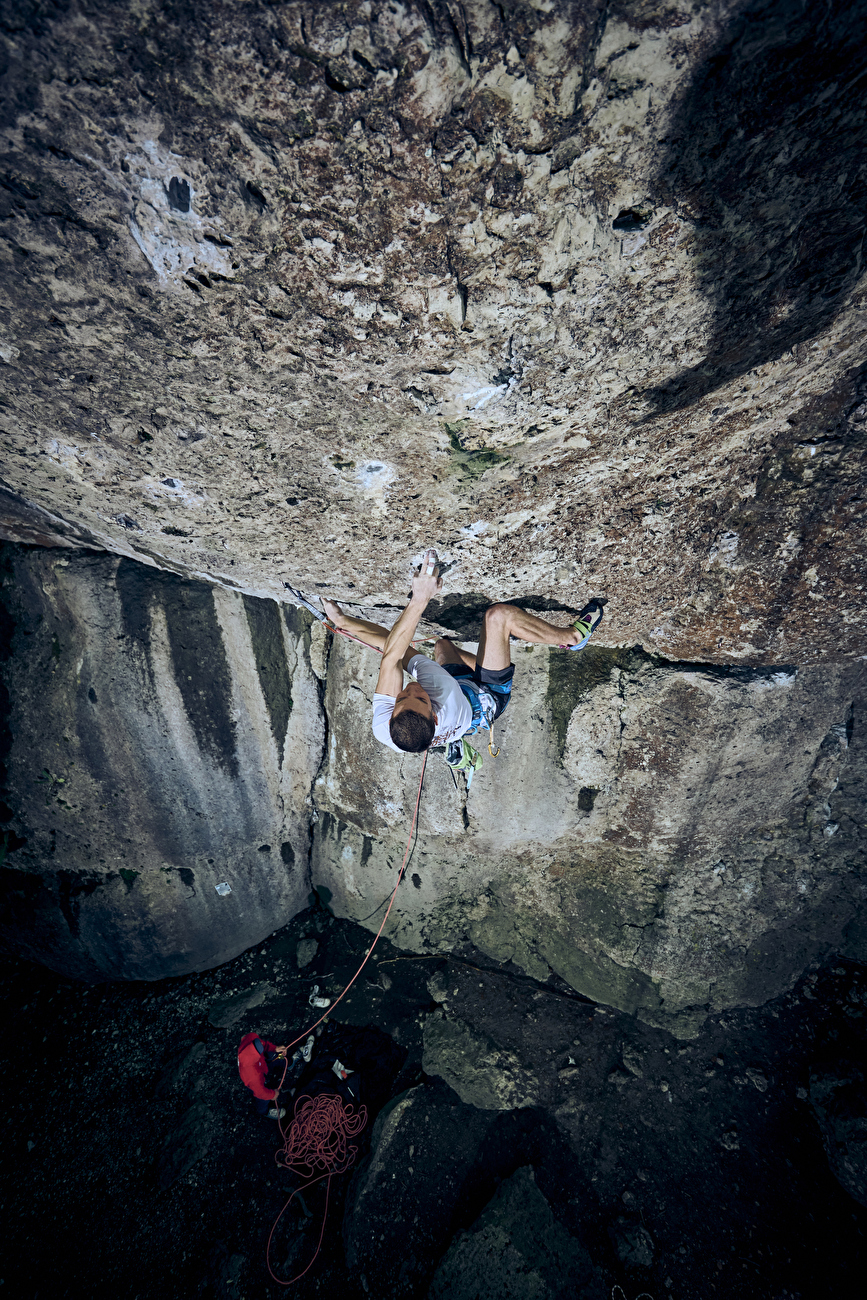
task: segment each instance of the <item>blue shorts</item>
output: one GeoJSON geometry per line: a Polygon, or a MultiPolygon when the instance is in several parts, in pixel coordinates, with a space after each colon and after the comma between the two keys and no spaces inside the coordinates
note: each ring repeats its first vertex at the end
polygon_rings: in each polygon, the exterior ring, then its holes
{"type": "Polygon", "coordinates": [[[463,664],[445,663],[440,666],[460,683],[462,679],[484,687],[493,696],[496,706],[494,719],[499,718],[506,708],[510,699],[515,666],[511,664],[504,670],[492,670],[477,666],[473,670],[463,664]]]}

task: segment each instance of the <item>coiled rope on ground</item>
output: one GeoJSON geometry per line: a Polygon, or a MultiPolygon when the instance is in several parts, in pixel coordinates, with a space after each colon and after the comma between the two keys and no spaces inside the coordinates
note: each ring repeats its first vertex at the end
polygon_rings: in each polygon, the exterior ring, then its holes
{"type": "MultiPolygon", "coordinates": [[[[310,1180],[293,1192],[279,1213],[271,1229],[266,1250],[266,1262],[271,1278],[280,1285],[288,1286],[302,1278],[317,1258],[324,1236],[331,1176],[347,1171],[355,1159],[356,1148],[348,1146],[348,1139],[361,1132],[368,1120],[365,1106],[344,1105],[341,1096],[322,1094],[314,1098],[302,1096],[296,1101],[294,1117],[288,1131],[284,1131],[282,1121],[278,1120],[283,1143],[274,1156],[279,1166],[310,1180]],[[325,1207],[316,1252],[302,1273],[287,1281],[278,1278],[270,1266],[271,1244],[277,1225],[295,1196],[323,1179],[327,1178],[325,1207]]],[[[359,977],[384,929],[406,869],[419,810],[428,752],[425,750],[414,809],[404,855],[386,912],[378,930],[358,969],[340,994],[321,1017],[287,1045],[283,1071],[277,1093],[282,1088],[289,1062],[289,1051],[330,1015],[359,977]]]]}
{"type": "Polygon", "coordinates": [[[363,1130],[367,1122],[367,1107],[346,1105],[339,1095],[321,1094],[316,1097],[302,1096],[296,1100],[294,1118],[281,1148],[274,1155],[279,1167],[293,1172],[309,1180],[294,1191],[281,1210],[271,1229],[266,1252],[266,1261],[271,1278],[280,1285],[288,1286],[299,1280],[313,1266],[321,1247],[326,1223],[331,1178],[348,1170],[354,1162],[358,1150],[348,1142],[363,1130]],[[315,1253],[303,1271],[288,1281],[278,1278],[271,1267],[270,1260],[271,1243],[280,1220],[296,1195],[323,1179],[327,1179],[325,1204],[319,1238],[315,1253]]]}

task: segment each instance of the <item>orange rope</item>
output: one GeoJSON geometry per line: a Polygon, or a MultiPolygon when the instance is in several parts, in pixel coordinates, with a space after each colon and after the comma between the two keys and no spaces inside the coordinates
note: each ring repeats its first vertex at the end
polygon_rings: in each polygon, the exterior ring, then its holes
{"type": "Polygon", "coordinates": [[[288,1049],[296,1045],[329,1016],[346,995],[355,982],[369,959],[386,923],[392,907],[407,864],[414,830],[418,814],[423,781],[429,751],[425,751],[422,766],[416,800],[407,843],[397,880],[386,911],[378,931],[360,966],[342,992],[319,1019],[306,1029],[294,1040],[286,1045],[287,1055],[279,1090],[288,1068],[288,1049]]]}
{"type": "Polygon", "coordinates": [[[281,1210],[271,1229],[266,1252],[266,1261],[271,1278],[280,1285],[288,1286],[299,1280],[312,1266],[321,1248],[327,1215],[331,1176],[345,1172],[353,1164],[358,1149],[348,1145],[347,1139],[356,1136],[367,1124],[367,1111],[363,1105],[356,1111],[352,1105],[345,1106],[340,1095],[322,1094],[313,1099],[304,1095],[296,1101],[295,1116],[283,1146],[275,1154],[277,1165],[309,1179],[303,1186],[296,1189],[281,1210]],[[270,1252],[273,1236],[279,1221],[295,1196],[322,1179],[327,1177],[326,1198],[321,1230],[315,1253],[303,1271],[288,1281],[277,1278],[270,1265],[270,1252]]]}
{"type": "Polygon", "coordinates": [[[355,1159],[356,1149],[347,1147],[346,1138],[361,1132],[367,1121],[367,1110],[362,1105],[356,1114],[351,1106],[345,1108],[339,1096],[323,1095],[315,1099],[299,1098],[295,1108],[295,1116],[287,1134],[279,1117],[279,1094],[288,1069],[290,1050],[328,1017],[354,984],[370,957],[387,921],[406,869],[418,814],[428,752],[425,751],[407,844],[395,886],[379,929],[360,966],[339,996],[319,1019],[294,1040],[287,1044],[283,1072],[274,1098],[283,1144],[274,1156],[281,1167],[309,1177],[318,1167],[325,1170],[293,1192],[279,1213],[269,1234],[266,1256],[267,1269],[276,1283],[287,1286],[300,1279],[310,1268],[318,1255],[324,1234],[331,1177],[348,1169],[355,1159]],[[295,1195],[327,1177],[326,1199],[321,1232],[316,1252],[303,1272],[287,1282],[275,1277],[270,1264],[271,1243],[276,1227],[295,1195]],[[342,1168],[332,1167],[343,1160],[342,1168]],[[299,1109],[302,1100],[309,1104],[299,1109]]]}

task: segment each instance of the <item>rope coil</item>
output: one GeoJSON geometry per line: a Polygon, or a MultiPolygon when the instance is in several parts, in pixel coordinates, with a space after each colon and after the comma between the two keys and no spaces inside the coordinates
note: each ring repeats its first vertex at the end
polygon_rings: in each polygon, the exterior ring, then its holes
{"type": "Polygon", "coordinates": [[[290,1286],[299,1280],[312,1266],[319,1254],[324,1234],[332,1176],[346,1172],[356,1160],[357,1148],[349,1145],[349,1139],[360,1133],[367,1124],[367,1110],[362,1104],[357,1110],[351,1105],[345,1105],[339,1095],[321,1094],[314,1098],[302,1095],[296,1102],[294,1119],[284,1139],[284,1145],[274,1155],[278,1166],[310,1180],[294,1191],[282,1208],[270,1231],[266,1252],[266,1262],[271,1278],[281,1286],[290,1286]],[[315,1252],[303,1271],[289,1280],[278,1279],[270,1265],[271,1243],[278,1224],[294,1197],[327,1177],[325,1204],[319,1238],[315,1252]]]}
{"type": "MultiPolygon", "coordinates": [[[[367,1121],[366,1107],[345,1106],[341,1097],[329,1094],[322,1094],[314,1099],[303,1096],[296,1101],[294,1117],[287,1134],[278,1118],[283,1145],[274,1155],[278,1166],[308,1178],[308,1182],[295,1190],[284,1205],[271,1228],[266,1249],[266,1265],[273,1280],[282,1286],[289,1286],[304,1276],[316,1259],[322,1244],[327,1216],[331,1177],[347,1170],[355,1160],[356,1148],[348,1146],[347,1140],[361,1132],[367,1121]],[[320,1235],[315,1254],[301,1274],[287,1281],[278,1278],[270,1266],[271,1243],[278,1223],[295,1196],[323,1179],[327,1179],[325,1205],[320,1235]]],[[[286,1046],[283,1073],[276,1092],[275,1103],[279,1113],[279,1096],[289,1065],[289,1051],[330,1015],[358,979],[384,929],[406,869],[418,814],[427,758],[425,751],[407,844],[389,904],[375,937],[355,974],[338,997],[318,1020],[286,1046]]]]}

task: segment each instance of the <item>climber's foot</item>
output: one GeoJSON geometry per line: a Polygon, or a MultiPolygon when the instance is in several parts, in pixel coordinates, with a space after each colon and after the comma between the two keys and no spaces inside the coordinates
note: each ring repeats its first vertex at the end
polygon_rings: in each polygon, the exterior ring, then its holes
{"type": "Polygon", "coordinates": [[[603,617],[604,609],[602,602],[594,598],[587,603],[574,621],[573,626],[578,635],[578,641],[570,643],[569,649],[581,648],[585,645],[603,617]]]}

